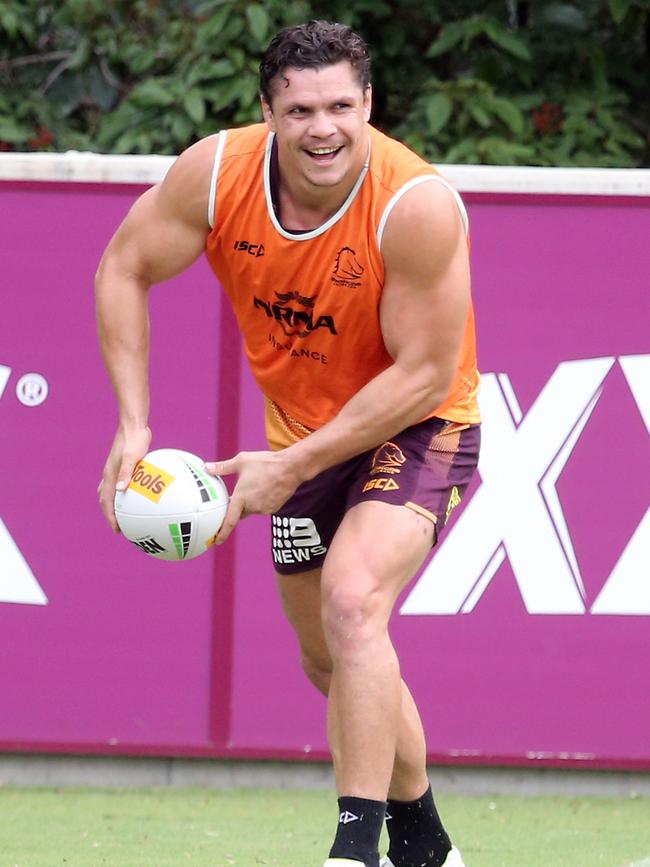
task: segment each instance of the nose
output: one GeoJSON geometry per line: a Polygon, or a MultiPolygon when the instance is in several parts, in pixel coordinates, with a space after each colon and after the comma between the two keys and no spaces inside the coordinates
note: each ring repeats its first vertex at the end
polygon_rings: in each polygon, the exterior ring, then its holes
{"type": "Polygon", "coordinates": [[[333,135],[336,131],[336,127],[328,113],[324,111],[315,112],[311,117],[309,128],[309,132],[313,137],[323,139],[333,135]]]}

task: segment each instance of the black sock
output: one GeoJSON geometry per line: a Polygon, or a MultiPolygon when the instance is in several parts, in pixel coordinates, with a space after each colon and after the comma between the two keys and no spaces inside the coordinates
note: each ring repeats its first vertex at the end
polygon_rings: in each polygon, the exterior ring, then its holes
{"type": "Polygon", "coordinates": [[[379,867],[378,843],[386,811],[386,802],[346,796],[338,798],[339,812],[339,822],[335,839],[328,857],[335,858],[346,858],[359,861],[367,867],[379,867]]]}
{"type": "Polygon", "coordinates": [[[408,802],[388,800],[387,804],[386,817],[390,843],[388,855],[394,867],[442,867],[451,847],[451,841],[443,827],[434,803],[430,786],[422,797],[414,801],[408,802]]]}

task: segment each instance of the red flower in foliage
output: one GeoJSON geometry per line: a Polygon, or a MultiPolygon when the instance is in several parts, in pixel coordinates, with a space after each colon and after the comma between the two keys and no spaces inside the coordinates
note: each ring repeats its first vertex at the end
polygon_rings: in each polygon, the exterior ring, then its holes
{"type": "Polygon", "coordinates": [[[49,146],[54,141],[55,135],[46,127],[41,125],[35,128],[35,135],[27,141],[28,146],[33,150],[40,150],[49,146]]]}
{"type": "Polygon", "coordinates": [[[563,117],[562,106],[558,104],[546,101],[539,109],[533,110],[532,115],[533,121],[538,131],[542,135],[553,135],[559,133],[562,126],[563,117]]]}
{"type": "Polygon", "coordinates": [[[2,140],[0,140],[0,152],[5,152],[13,150],[13,148],[12,144],[6,141],[2,140]]]}

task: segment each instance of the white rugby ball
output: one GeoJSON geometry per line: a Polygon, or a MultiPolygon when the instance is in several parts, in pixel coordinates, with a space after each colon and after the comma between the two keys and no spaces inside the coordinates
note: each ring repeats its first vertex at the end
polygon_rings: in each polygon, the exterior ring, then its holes
{"type": "Polygon", "coordinates": [[[137,465],[127,489],[123,492],[116,492],[114,505],[117,522],[124,537],[146,553],[159,559],[174,561],[189,560],[205,552],[213,545],[226,513],[228,505],[228,492],[222,479],[209,474],[202,459],[191,453],[176,449],[167,448],[150,451],[137,465]]]}

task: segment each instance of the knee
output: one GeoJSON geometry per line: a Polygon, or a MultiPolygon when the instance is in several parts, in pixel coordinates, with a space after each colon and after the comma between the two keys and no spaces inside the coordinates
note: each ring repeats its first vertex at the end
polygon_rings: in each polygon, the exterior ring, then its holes
{"type": "Polygon", "coordinates": [[[360,575],[351,580],[336,580],[323,593],[323,626],[330,652],[337,657],[349,650],[353,652],[356,647],[367,642],[379,632],[385,631],[387,622],[384,601],[378,587],[370,580],[365,580],[360,575]]]}
{"type": "Polygon", "coordinates": [[[332,670],[331,660],[311,654],[303,650],[301,654],[301,661],[303,670],[310,681],[323,695],[328,696],[332,670]]]}

